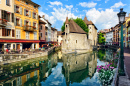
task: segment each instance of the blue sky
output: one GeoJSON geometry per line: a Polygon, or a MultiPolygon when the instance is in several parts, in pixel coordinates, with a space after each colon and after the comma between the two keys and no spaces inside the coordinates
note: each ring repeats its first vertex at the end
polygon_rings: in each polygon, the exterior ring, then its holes
{"type": "Polygon", "coordinates": [[[130,12],[130,0],[31,0],[42,6],[39,9],[39,15],[45,15],[45,18],[49,20],[52,24],[52,27],[54,27],[58,29],[60,32],[61,28],[61,27],[66,18],[67,14],[69,18],[75,18],[79,17],[83,19],[84,19],[85,15],[87,16],[88,20],[90,20],[95,24],[98,29],[99,30],[104,29],[108,29],[115,26],[118,22],[118,19],[117,14],[120,10],[120,8],[124,8],[124,12],[125,10],[127,13],[127,17],[130,12]]]}

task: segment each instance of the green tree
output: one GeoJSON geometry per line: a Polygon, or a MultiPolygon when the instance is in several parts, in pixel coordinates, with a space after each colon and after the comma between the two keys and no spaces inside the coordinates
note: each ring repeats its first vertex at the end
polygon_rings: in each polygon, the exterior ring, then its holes
{"type": "Polygon", "coordinates": [[[105,42],[105,36],[104,38],[103,33],[99,33],[98,38],[98,43],[100,44],[104,44],[105,42]]]}
{"type": "MultiPolygon", "coordinates": [[[[81,18],[76,18],[78,19],[73,19],[84,31],[88,33],[89,30],[87,26],[81,18]]],[[[64,22],[61,28],[61,31],[64,32],[65,28],[65,22],[64,22]]],[[[69,20],[70,22],[70,19],[69,20]]]]}

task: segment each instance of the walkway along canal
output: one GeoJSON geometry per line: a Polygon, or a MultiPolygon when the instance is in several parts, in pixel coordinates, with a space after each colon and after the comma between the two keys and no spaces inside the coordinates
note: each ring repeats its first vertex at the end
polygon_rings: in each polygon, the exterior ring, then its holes
{"type": "Polygon", "coordinates": [[[5,64],[17,62],[25,60],[32,59],[45,56],[48,56],[49,54],[58,50],[60,50],[61,47],[59,46],[55,47],[54,47],[47,49],[49,50],[42,51],[42,50],[38,52],[34,53],[32,52],[34,51],[30,52],[26,52],[26,54],[23,53],[19,54],[0,54],[0,65],[5,64]],[[29,53],[29,54],[28,55],[28,53],[29,53]]]}
{"type": "Polygon", "coordinates": [[[85,86],[83,85],[90,86],[100,86],[101,84],[97,76],[98,73],[96,71],[97,65],[104,65],[106,64],[108,59],[112,59],[114,54],[114,51],[107,49],[108,50],[103,49],[105,50],[100,50],[87,53],[83,54],[75,55],[77,54],[72,54],[62,55],[61,51],[59,51],[48,56],[32,59],[10,64],[2,65],[0,65],[0,86],[56,86],[54,85],[61,86],[85,86]]]}

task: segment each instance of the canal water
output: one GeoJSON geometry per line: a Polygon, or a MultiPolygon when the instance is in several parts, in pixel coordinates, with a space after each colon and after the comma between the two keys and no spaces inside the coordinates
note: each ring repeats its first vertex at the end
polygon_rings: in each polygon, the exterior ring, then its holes
{"type": "Polygon", "coordinates": [[[0,66],[0,86],[102,86],[99,81],[98,78],[98,74],[96,71],[97,65],[105,65],[105,63],[113,58],[114,52],[113,50],[107,49],[108,50],[102,49],[104,50],[100,50],[78,55],[76,54],[72,54],[62,55],[61,51],[59,51],[50,55],[47,57],[42,57],[25,61],[20,62],[16,63],[9,64],[3,65],[0,66]]]}

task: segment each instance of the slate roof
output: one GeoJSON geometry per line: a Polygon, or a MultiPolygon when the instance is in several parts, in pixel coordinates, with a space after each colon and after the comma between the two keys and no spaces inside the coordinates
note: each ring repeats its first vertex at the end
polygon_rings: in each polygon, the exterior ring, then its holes
{"type": "Polygon", "coordinates": [[[70,31],[70,33],[77,33],[86,34],[86,32],[76,23],[71,19],[69,23],[70,31]]]}

